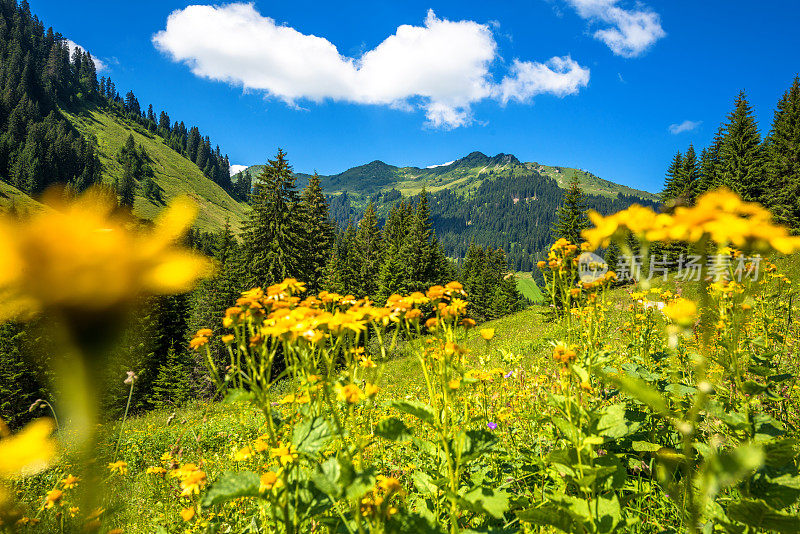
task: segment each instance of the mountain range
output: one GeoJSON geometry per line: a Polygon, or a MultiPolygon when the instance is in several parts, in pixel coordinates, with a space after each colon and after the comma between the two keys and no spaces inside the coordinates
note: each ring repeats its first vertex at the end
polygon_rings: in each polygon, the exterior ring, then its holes
{"type": "MultiPolygon", "coordinates": [[[[575,176],[585,193],[615,198],[619,194],[641,198],[647,201],[657,201],[656,195],[645,191],[635,189],[600,178],[590,172],[574,168],[544,165],[534,162],[523,163],[514,155],[501,153],[491,157],[477,151],[449,163],[423,168],[409,166],[399,167],[376,160],[366,164],[354,167],[337,174],[320,176],[323,188],[330,195],[345,193],[353,195],[365,194],[369,195],[397,189],[404,197],[418,194],[424,187],[430,194],[447,189],[460,194],[467,194],[478,189],[485,180],[535,175],[552,178],[562,188],[567,188],[575,176]]],[[[246,172],[255,178],[263,171],[263,165],[254,165],[238,173],[234,180],[246,172]]],[[[307,174],[297,173],[298,185],[302,186],[308,178],[307,174]]]]}

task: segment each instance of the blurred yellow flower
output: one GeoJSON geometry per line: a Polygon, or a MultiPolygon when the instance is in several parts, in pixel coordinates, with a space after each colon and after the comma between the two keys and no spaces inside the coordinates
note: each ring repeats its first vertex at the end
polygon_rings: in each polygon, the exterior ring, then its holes
{"type": "Polygon", "coordinates": [[[663,310],[664,314],[676,324],[680,326],[687,327],[692,325],[697,314],[697,306],[694,301],[684,298],[676,298],[667,304],[663,310]]]}
{"type": "Polygon", "coordinates": [[[49,509],[60,502],[63,496],[63,491],[55,489],[48,492],[46,496],[44,505],[43,506],[44,509],[49,509]]]}
{"type": "MultiPolygon", "coordinates": [[[[646,241],[683,241],[695,243],[708,239],[722,246],[733,245],[740,249],[765,251],[774,250],[788,254],[800,249],[800,237],[789,235],[787,228],[772,224],[770,212],[757,203],[745,202],[736,194],[724,188],[705,193],[699,197],[694,207],[678,207],[673,214],[657,213],[650,208],[634,205],[627,209],[605,217],[596,212],[588,213],[594,227],[583,231],[583,236],[592,247],[608,246],[611,241],[619,241],[629,232],[646,241]]],[[[727,247],[723,251],[729,252],[731,248],[727,247]]]]}
{"type": "Polygon", "coordinates": [[[194,508],[186,508],[181,510],[180,514],[183,521],[187,522],[191,521],[194,517],[196,513],[196,512],[194,508]]]}
{"type": "Polygon", "coordinates": [[[2,420],[0,418],[0,478],[14,478],[20,476],[29,476],[37,473],[47,468],[56,454],[56,442],[50,437],[56,426],[52,419],[39,419],[30,423],[15,435],[11,436],[2,420]]]}
{"type": "Polygon", "coordinates": [[[62,481],[62,486],[66,489],[70,489],[75,488],[80,480],[80,478],[70,474],[62,481]]]}
{"type": "Polygon", "coordinates": [[[178,241],[189,228],[196,215],[196,207],[187,199],[176,200],[156,221],[152,230],[139,229],[130,217],[116,212],[116,200],[110,195],[95,187],[76,199],[67,202],[59,192],[49,191],[43,200],[54,208],[37,213],[27,220],[21,221],[6,215],[0,217],[0,297],[0,319],[24,318],[41,311],[58,310],[66,313],[93,312],[119,308],[142,295],[174,294],[190,290],[197,279],[210,274],[211,266],[208,260],[178,245],[178,241]]]}
{"type": "Polygon", "coordinates": [[[480,330],[480,334],[483,339],[487,341],[490,341],[495,335],[495,329],[493,328],[486,328],[480,330]]]}

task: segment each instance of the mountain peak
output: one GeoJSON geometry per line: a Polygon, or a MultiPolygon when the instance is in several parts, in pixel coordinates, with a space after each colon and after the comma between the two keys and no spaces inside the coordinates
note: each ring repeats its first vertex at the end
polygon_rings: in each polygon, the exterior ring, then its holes
{"type": "Polygon", "coordinates": [[[484,166],[491,165],[521,165],[521,162],[512,154],[499,153],[493,157],[490,157],[479,151],[475,151],[456,161],[455,164],[478,165],[484,166]]]}

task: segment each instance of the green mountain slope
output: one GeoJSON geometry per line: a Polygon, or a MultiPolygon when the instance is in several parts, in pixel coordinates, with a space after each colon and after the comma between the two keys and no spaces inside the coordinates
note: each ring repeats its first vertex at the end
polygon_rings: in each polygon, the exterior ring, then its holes
{"type": "MultiPolygon", "coordinates": [[[[561,188],[566,188],[574,176],[578,178],[579,183],[586,193],[614,198],[619,194],[637,197],[650,201],[657,201],[657,195],[602,179],[589,172],[572,168],[542,165],[538,163],[523,163],[511,154],[501,154],[491,157],[478,151],[447,164],[425,168],[393,166],[377,160],[370,163],[352,168],[335,175],[321,176],[323,187],[328,194],[346,193],[351,194],[372,194],[397,189],[405,196],[417,195],[423,188],[432,193],[448,189],[458,194],[464,194],[478,189],[485,180],[500,178],[512,180],[516,177],[527,176],[535,173],[553,178],[561,188]]],[[[263,169],[263,165],[254,165],[246,170],[255,178],[263,169]]],[[[304,174],[298,174],[298,185],[302,184],[308,177],[304,174]]]]}
{"type": "Polygon", "coordinates": [[[18,213],[26,213],[35,212],[45,208],[45,206],[32,198],[22,191],[10,184],[0,180],[0,211],[3,211],[14,208],[18,213]]]}
{"type": "Polygon", "coordinates": [[[92,104],[76,109],[62,111],[69,121],[84,135],[96,140],[103,169],[103,182],[112,184],[124,171],[115,156],[130,134],[133,134],[136,144],[144,147],[151,160],[150,164],[155,174],[155,181],[161,190],[163,202],[156,202],[141,195],[141,188],[137,188],[137,194],[134,204],[134,214],[145,219],[152,219],[162,210],[171,197],[187,195],[199,205],[199,213],[195,228],[205,231],[217,231],[223,227],[226,218],[230,218],[231,227],[239,229],[246,218],[249,207],[244,203],[237,202],[220,186],[205,176],[197,166],[164,144],[162,138],[138,125],[107,110],[92,104]]]}

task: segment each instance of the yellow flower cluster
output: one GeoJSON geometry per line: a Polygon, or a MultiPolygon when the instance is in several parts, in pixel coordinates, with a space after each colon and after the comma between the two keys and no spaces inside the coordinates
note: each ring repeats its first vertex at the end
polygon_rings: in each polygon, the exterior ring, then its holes
{"type": "Polygon", "coordinates": [[[91,189],[73,201],[65,201],[61,194],[51,190],[43,200],[54,208],[44,210],[23,221],[0,215],[0,315],[0,320],[27,317],[40,311],[57,310],[65,313],[94,312],[118,308],[143,295],[180,293],[190,289],[197,279],[210,274],[211,266],[207,259],[179,246],[178,241],[189,228],[196,215],[196,208],[189,200],[177,200],[156,220],[153,230],[138,229],[134,220],[115,211],[116,199],[99,189],[91,189]]]}
{"type": "Polygon", "coordinates": [[[199,494],[200,490],[207,484],[207,478],[205,472],[201,470],[196,464],[191,463],[187,463],[177,469],[171,471],[169,476],[180,479],[181,497],[188,497],[194,494],[199,494]]]}
{"type": "Polygon", "coordinates": [[[609,245],[611,241],[621,241],[628,232],[647,242],[664,241],[679,241],[695,243],[709,239],[721,245],[734,245],[740,249],[765,251],[774,250],[787,254],[800,249],[800,237],[790,236],[785,228],[772,223],[770,213],[757,203],[744,202],[738,195],[726,189],[720,189],[700,195],[694,207],[678,207],[673,214],[657,213],[650,208],[634,205],[627,209],[606,217],[591,211],[589,217],[596,227],[584,230],[583,235],[592,248],[609,245]]]}

